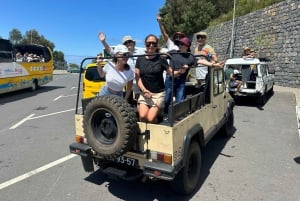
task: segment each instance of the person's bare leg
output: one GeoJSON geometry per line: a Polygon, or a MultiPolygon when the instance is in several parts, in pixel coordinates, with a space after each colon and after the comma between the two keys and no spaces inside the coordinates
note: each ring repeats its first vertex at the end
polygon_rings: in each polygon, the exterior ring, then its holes
{"type": "Polygon", "coordinates": [[[139,117],[141,122],[148,122],[148,118],[147,117],[149,112],[149,108],[150,109],[148,105],[143,104],[139,104],[137,108],[139,113],[139,117]]]}
{"type": "Polygon", "coordinates": [[[157,123],[157,117],[159,110],[160,109],[156,106],[154,106],[150,108],[147,115],[147,119],[149,123],[157,123]]]}

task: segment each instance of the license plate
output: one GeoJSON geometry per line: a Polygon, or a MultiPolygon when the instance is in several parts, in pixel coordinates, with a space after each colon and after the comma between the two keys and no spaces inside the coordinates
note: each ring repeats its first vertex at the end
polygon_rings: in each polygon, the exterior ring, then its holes
{"type": "Polygon", "coordinates": [[[116,158],[111,158],[109,159],[117,163],[122,164],[129,166],[132,166],[133,167],[137,165],[138,164],[138,160],[136,160],[136,159],[124,156],[120,156],[116,158]]]}

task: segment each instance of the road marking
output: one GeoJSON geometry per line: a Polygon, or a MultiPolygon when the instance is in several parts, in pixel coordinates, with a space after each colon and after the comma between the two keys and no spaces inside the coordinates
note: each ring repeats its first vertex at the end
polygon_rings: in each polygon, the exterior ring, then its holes
{"type": "Polygon", "coordinates": [[[31,117],[35,115],[36,114],[32,114],[22,120],[16,124],[9,128],[10,129],[14,129],[21,125],[22,124],[26,121],[29,120],[36,119],[40,118],[54,115],[66,112],[73,111],[76,109],[75,108],[71,109],[58,112],[48,114],[34,117],[31,117]]]}
{"type": "Polygon", "coordinates": [[[50,168],[60,164],[73,158],[79,155],[71,154],[64,157],[52,162],[41,167],[26,173],[15,178],[9,180],[5,182],[0,184],[0,190],[1,190],[9,186],[21,181],[30,177],[34,175],[44,171],[50,168]]]}
{"type": "Polygon", "coordinates": [[[62,97],[62,95],[59,96],[52,101],[55,101],[62,97]]]}
{"type": "Polygon", "coordinates": [[[31,120],[32,119],[36,119],[40,118],[54,115],[66,112],[73,111],[76,109],[74,108],[72,109],[66,110],[58,112],[48,114],[34,117],[32,118],[29,119],[31,120]]]}
{"type": "Polygon", "coordinates": [[[65,96],[61,95],[54,99],[53,101],[56,101],[61,98],[66,97],[77,96],[77,94],[72,94],[74,95],[69,95],[65,96]]]}
{"type": "Polygon", "coordinates": [[[27,117],[26,117],[16,124],[9,128],[10,129],[15,129],[16,128],[23,123],[28,120],[33,116],[36,114],[32,114],[30,115],[27,117]]]}

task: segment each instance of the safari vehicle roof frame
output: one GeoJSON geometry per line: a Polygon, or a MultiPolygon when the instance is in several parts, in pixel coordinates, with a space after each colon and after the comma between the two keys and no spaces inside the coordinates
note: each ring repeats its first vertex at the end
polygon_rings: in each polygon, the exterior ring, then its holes
{"type": "MultiPolygon", "coordinates": [[[[202,93],[191,97],[183,102],[179,103],[174,103],[173,99],[171,99],[169,114],[170,119],[169,122],[171,127],[173,126],[177,116],[181,116],[183,114],[189,113],[201,107],[205,104],[205,102],[204,98],[205,94],[202,93]]],[[[80,86],[83,69],[83,64],[88,60],[95,60],[98,58],[94,57],[87,57],[82,60],[80,66],[79,78],[77,90],[76,106],[75,110],[75,114],[79,113],[78,112],[79,96],[81,88],[80,86]]],[[[182,54],[177,52],[172,52],[174,53],[157,53],[157,55],[162,55],[172,59],[172,54],[182,54]]],[[[171,97],[175,96],[174,95],[174,70],[172,73],[172,86],[171,97]]],[[[147,56],[147,54],[142,54],[144,55],[134,55],[134,57],[140,57],[147,56]]],[[[110,59],[113,57],[101,57],[101,59],[110,59]]],[[[192,53],[188,53],[195,57],[196,57],[201,55],[193,55],[192,53]]],[[[198,66],[193,66],[193,68],[197,67],[198,66]]]]}

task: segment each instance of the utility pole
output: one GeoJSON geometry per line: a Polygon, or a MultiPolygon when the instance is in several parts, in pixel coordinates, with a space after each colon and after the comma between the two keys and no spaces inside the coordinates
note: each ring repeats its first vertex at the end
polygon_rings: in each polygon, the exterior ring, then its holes
{"type": "Polygon", "coordinates": [[[234,39],[235,25],[235,16],[236,4],[236,0],[234,0],[233,16],[232,25],[231,41],[230,46],[230,58],[234,57],[233,56],[234,39]]]}

